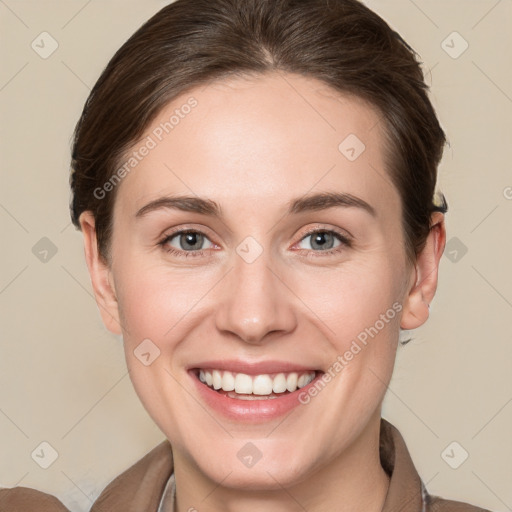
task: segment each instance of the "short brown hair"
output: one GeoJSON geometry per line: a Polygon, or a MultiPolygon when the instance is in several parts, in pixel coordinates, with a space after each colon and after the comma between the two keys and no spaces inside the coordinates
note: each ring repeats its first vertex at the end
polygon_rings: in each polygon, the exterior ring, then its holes
{"type": "Polygon", "coordinates": [[[279,71],[295,73],[320,80],[339,92],[356,95],[374,105],[382,115],[384,134],[389,141],[386,159],[386,170],[401,196],[403,226],[408,257],[413,261],[424,245],[430,228],[431,212],[448,210],[445,200],[436,205],[434,199],[438,167],[446,140],[430,100],[417,54],[384,20],[357,0],[178,0],[161,10],[149,20],[115,53],[92,90],[75,130],[72,153],[71,191],[71,219],[79,229],[79,215],[86,210],[92,211],[95,218],[99,253],[109,261],[115,190],[99,200],[93,192],[112,177],[127,150],[133,145],[163,107],[179,95],[199,85],[228,77],[279,71]]]}

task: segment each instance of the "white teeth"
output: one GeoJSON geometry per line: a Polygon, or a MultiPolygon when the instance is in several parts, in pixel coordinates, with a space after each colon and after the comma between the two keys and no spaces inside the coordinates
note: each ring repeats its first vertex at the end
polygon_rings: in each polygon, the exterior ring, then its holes
{"type": "Polygon", "coordinates": [[[301,375],[298,379],[297,385],[299,389],[300,388],[304,387],[307,383],[307,376],[305,375],[301,375]]]}
{"type": "Polygon", "coordinates": [[[253,379],[252,386],[252,393],[256,395],[268,395],[272,393],[273,389],[273,379],[271,379],[269,375],[258,375],[253,379]]]}
{"type": "Polygon", "coordinates": [[[287,377],[287,390],[291,392],[296,390],[297,388],[297,382],[298,378],[297,373],[290,373],[287,377]]]}
{"type": "Polygon", "coordinates": [[[284,373],[281,373],[274,377],[273,384],[273,392],[276,393],[282,393],[286,391],[287,389],[287,381],[286,377],[284,373]]]}
{"type": "Polygon", "coordinates": [[[253,390],[252,387],[252,378],[248,375],[240,373],[235,376],[235,392],[239,394],[251,394],[253,390]]]}
{"type": "Polygon", "coordinates": [[[217,370],[214,370],[212,374],[212,380],[214,389],[218,390],[219,389],[222,387],[222,377],[221,373],[217,370]]]}
{"type": "Polygon", "coordinates": [[[233,374],[232,372],[219,370],[205,370],[201,369],[199,372],[199,380],[215,390],[222,390],[229,393],[229,396],[244,395],[243,399],[256,399],[257,396],[268,397],[273,394],[277,394],[287,392],[293,392],[309,384],[316,376],[316,372],[310,372],[302,373],[292,372],[287,374],[281,373],[272,376],[268,374],[263,374],[252,376],[241,373],[233,374]],[[251,394],[253,398],[245,396],[251,394]]]}
{"type": "Polygon", "coordinates": [[[222,378],[222,385],[221,387],[225,392],[234,391],[235,387],[235,379],[232,373],[231,372],[225,371],[222,378]]]}

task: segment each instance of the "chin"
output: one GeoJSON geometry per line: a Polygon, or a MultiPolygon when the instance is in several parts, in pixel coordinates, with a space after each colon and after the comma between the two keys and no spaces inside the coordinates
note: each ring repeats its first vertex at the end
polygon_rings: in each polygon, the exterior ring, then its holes
{"type": "Polygon", "coordinates": [[[228,488],[243,490],[264,491],[270,491],[292,486],[301,482],[314,472],[315,461],[307,460],[307,451],[290,442],[284,444],[278,441],[271,443],[263,443],[236,439],[217,444],[214,451],[211,444],[202,450],[195,446],[190,454],[197,468],[209,479],[228,488]]]}
{"type": "Polygon", "coordinates": [[[261,459],[256,465],[251,468],[242,468],[238,465],[230,464],[221,464],[217,466],[206,465],[202,469],[208,478],[228,488],[247,491],[272,491],[296,485],[307,478],[307,471],[303,468],[294,468],[287,466],[284,461],[266,463],[261,459]]]}

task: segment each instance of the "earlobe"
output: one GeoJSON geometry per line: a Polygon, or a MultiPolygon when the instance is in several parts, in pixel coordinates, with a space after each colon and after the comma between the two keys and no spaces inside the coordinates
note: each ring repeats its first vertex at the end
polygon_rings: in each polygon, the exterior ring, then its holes
{"type": "Polygon", "coordinates": [[[401,322],[401,328],[407,330],[411,330],[420,326],[426,322],[429,316],[429,309],[437,288],[439,263],[444,250],[446,239],[446,233],[443,214],[439,212],[435,212],[432,216],[431,221],[431,227],[424,248],[418,256],[414,269],[414,274],[410,274],[414,284],[410,286],[408,295],[405,300],[401,322]]]}
{"type": "Polygon", "coordinates": [[[108,330],[112,333],[118,335],[122,334],[119,313],[119,308],[114,283],[112,271],[109,265],[100,255],[98,249],[94,215],[89,211],[85,211],[80,216],[79,220],[84,239],[84,249],[86,261],[90,276],[95,297],[103,322],[108,330]]]}

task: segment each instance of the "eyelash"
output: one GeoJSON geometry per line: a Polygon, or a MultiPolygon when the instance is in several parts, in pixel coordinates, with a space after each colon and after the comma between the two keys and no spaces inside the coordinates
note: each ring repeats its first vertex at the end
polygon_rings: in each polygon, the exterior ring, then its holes
{"type": "MultiPolygon", "coordinates": [[[[305,257],[323,257],[332,255],[340,252],[346,248],[350,248],[352,244],[351,240],[345,235],[334,230],[322,229],[315,228],[306,232],[299,241],[300,242],[304,239],[314,234],[321,233],[333,234],[342,244],[336,248],[323,251],[318,251],[305,249],[308,253],[305,257]]],[[[186,234],[201,234],[207,238],[206,234],[198,230],[188,229],[183,229],[165,235],[165,236],[158,244],[166,252],[175,256],[188,258],[189,257],[200,257],[204,256],[205,250],[193,251],[186,251],[178,250],[167,245],[170,240],[179,235],[186,234]]]]}

